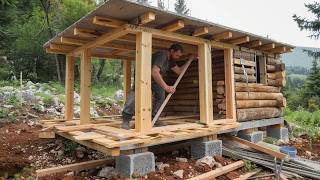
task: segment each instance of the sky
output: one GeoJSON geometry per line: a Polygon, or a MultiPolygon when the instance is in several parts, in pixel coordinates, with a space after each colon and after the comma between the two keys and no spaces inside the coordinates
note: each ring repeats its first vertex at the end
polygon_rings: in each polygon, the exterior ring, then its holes
{"type": "MultiPolygon", "coordinates": [[[[310,13],[304,5],[306,3],[311,3],[315,1],[320,1],[320,0],[187,0],[187,5],[191,12],[191,16],[216,23],[248,32],[266,37],[266,36],[277,41],[288,43],[295,46],[312,47],[320,48],[320,40],[311,39],[307,36],[311,34],[306,31],[301,31],[293,20],[292,15],[294,14],[311,19],[315,17],[310,13]]],[[[169,8],[172,12],[174,8],[174,0],[164,0],[166,8],[169,1],[169,8]]],[[[152,0],[154,6],[158,0],[152,0]]]]}

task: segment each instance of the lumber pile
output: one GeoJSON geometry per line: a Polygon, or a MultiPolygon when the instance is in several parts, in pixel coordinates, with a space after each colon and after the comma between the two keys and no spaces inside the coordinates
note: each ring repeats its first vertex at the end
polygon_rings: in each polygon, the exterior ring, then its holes
{"type": "MultiPolygon", "coordinates": [[[[241,159],[247,160],[265,167],[274,170],[274,156],[272,155],[250,150],[243,148],[243,146],[239,146],[232,143],[226,143],[223,147],[223,154],[227,156],[234,157],[241,159]]],[[[306,179],[303,177],[307,177],[313,179],[320,179],[320,172],[313,167],[298,163],[293,159],[289,159],[289,161],[284,161],[282,168],[282,172],[280,176],[285,176],[291,179],[306,179]]],[[[273,175],[275,174],[270,174],[273,175]]]]}

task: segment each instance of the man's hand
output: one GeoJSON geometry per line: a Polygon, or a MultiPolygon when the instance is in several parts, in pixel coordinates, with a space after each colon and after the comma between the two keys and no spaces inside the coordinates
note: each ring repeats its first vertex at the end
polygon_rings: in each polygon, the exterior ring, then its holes
{"type": "Polygon", "coordinates": [[[175,93],[176,89],[175,90],[174,86],[166,86],[165,89],[166,92],[171,94],[175,93]]]}
{"type": "Polygon", "coordinates": [[[197,54],[189,54],[188,59],[189,60],[197,60],[198,58],[197,54]]]}

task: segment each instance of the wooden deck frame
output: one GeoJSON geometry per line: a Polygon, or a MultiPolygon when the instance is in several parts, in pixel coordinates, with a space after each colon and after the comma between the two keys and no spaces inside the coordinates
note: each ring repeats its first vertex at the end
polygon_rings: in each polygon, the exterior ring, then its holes
{"type": "MultiPolygon", "coordinates": [[[[236,120],[235,93],[233,75],[234,71],[233,68],[232,53],[238,46],[222,42],[212,41],[193,36],[189,36],[161,30],[126,24],[113,31],[116,35],[109,34],[109,37],[104,35],[93,41],[83,44],[67,55],[70,60],[74,53],[81,52],[81,71],[80,94],[81,98],[80,107],[81,111],[79,124],[74,125],[75,128],[86,124],[94,130],[90,135],[85,134],[86,132],[75,131],[70,134],[64,133],[59,130],[58,134],[87,146],[99,149],[104,146],[103,152],[113,155],[120,153],[120,149],[111,149],[118,148],[133,149],[155,145],[207,136],[215,134],[222,130],[238,127],[236,120]],[[110,139],[105,139],[106,134],[110,135],[116,132],[123,132],[119,127],[121,122],[110,122],[106,124],[101,124],[101,129],[96,126],[91,126],[90,119],[90,91],[91,83],[90,74],[91,64],[90,60],[92,55],[90,49],[99,46],[103,43],[118,39],[127,33],[136,34],[136,55],[135,100],[135,130],[131,133],[138,133],[140,137],[133,139],[128,139],[123,142],[116,142],[110,139]],[[151,97],[151,64],[152,42],[153,38],[166,41],[166,40],[179,42],[198,47],[199,61],[199,85],[200,117],[198,120],[203,124],[189,123],[192,126],[186,126],[191,120],[176,124],[162,127],[151,127],[151,114],[152,110],[151,97]],[[226,119],[213,120],[212,75],[211,68],[211,47],[224,49],[225,60],[226,98],[226,119]],[[89,138],[96,138],[88,143],[87,140],[92,140],[89,138]],[[151,134],[159,134],[155,136],[151,134]],[[152,140],[157,138],[157,141],[152,140]]],[[[131,83],[131,62],[123,58],[124,62],[124,71],[125,93],[127,98],[131,83]]],[[[66,92],[69,105],[71,97],[72,74],[67,73],[66,92]]],[[[70,72],[72,61],[68,60],[67,68],[70,72]]],[[[124,133],[123,135],[133,136],[133,134],[124,133]]],[[[65,119],[71,119],[69,114],[65,119]]],[[[71,105],[66,106],[71,107],[71,105]]]]}

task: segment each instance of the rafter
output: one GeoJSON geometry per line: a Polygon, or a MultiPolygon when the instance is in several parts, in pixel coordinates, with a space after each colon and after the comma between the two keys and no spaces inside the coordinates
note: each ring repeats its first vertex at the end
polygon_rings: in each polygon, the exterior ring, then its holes
{"type": "Polygon", "coordinates": [[[75,29],[74,27],[74,35],[77,36],[91,38],[95,38],[99,36],[97,35],[96,35],[94,30],[83,29],[81,28],[76,27],[75,29]]]}
{"type": "Polygon", "coordinates": [[[209,28],[204,26],[204,27],[197,28],[193,33],[192,36],[197,36],[195,37],[200,36],[206,34],[209,32],[209,28]]]}
{"type": "Polygon", "coordinates": [[[128,22],[118,20],[111,18],[97,16],[96,15],[93,19],[92,23],[96,25],[104,26],[108,27],[117,28],[127,23],[128,22]]]}
{"type": "Polygon", "coordinates": [[[277,47],[267,52],[274,53],[283,53],[287,51],[287,48],[284,46],[279,46],[281,47],[277,47]]]}
{"type": "Polygon", "coordinates": [[[263,51],[267,51],[275,48],[275,43],[268,43],[270,44],[265,44],[258,47],[256,49],[263,51]]]}
{"type": "Polygon", "coordinates": [[[76,46],[74,46],[64,45],[51,43],[50,45],[50,49],[54,49],[58,50],[62,49],[60,50],[70,51],[76,48],[76,46]]]}
{"type": "Polygon", "coordinates": [[[148,13],[143,14],[129,22],[132,24],[139,25],[143,25],[155,20],[155,13],[151,12],[146,12],[148,13]]]}
{"type": "Polygon", "coordinates": [[[165,31],[173,32],[178,30],[182,28],[184,28],[184,21],[182,20],[178,20],[176,21],[175,21],[162,28],[161,29],[165,31]]]}
{"type": "Polygon", "coordinates": [[[262,45],[262,42],[259,40],[253,40],[255,41],[251,41],[247,43],[246,43],[242,45],[248,48],[254,48],[262,45]]]}
{"type": "Polygon", "coordinates": [[[226,41],[228,43],[236,45],[246,43],[250,41],[250,37],[248,36],[244,36],[242,37],[236,38],[226,41]]]}
{"type": "Polygon", "coordinates": [[[80,46],[88,42],[86,40],[74,39],[75,38],[60,37],[60,42],[65,44],[78,45],[80,46]]]}
{"type": "Polygon", "coordinates": [[[228,31],[220,33],[217,34],[214,34],[211,39],[215,41],[225,40],[228,39],[232,38],[233,35],[232,32],[228,31]]]}

